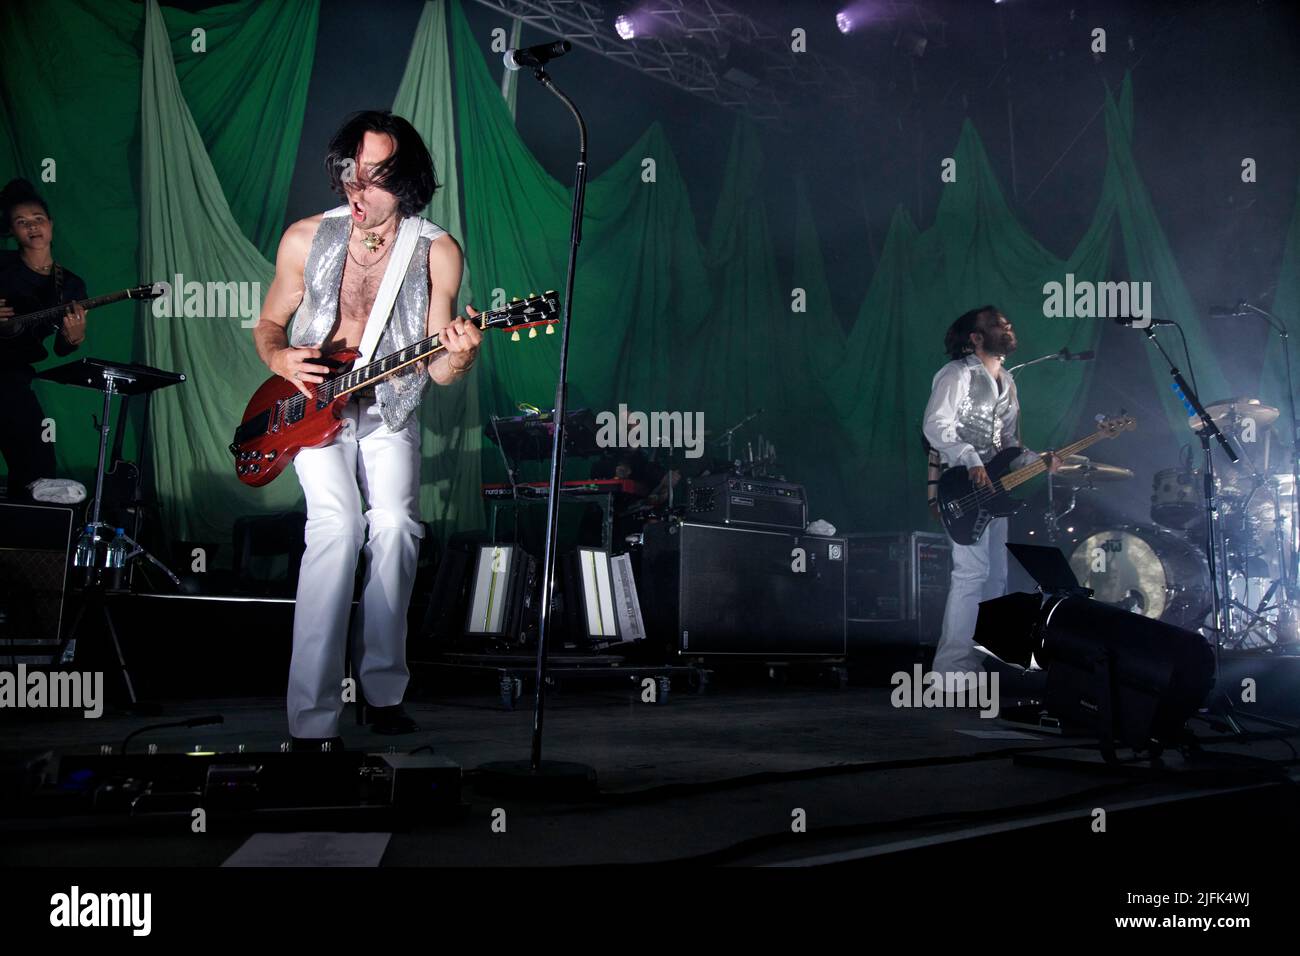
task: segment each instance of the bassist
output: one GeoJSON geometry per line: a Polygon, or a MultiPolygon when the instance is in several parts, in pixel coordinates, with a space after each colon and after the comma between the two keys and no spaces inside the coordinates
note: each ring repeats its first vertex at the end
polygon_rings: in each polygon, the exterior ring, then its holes
{"type": "MultiPolygon", "coordinates": [[[[1004,359],[1018,346],[1012,324],[995,306],[987,305],[960,315],[945,334],[945,348],[951,360],[936,373],[923,422],[924,437],[940,456],[945,467],[966,467],[975,486],[983,488],[991,484],[985,465],[1003,449],[1019,446],[1019,404],[1014,379],[1003,367],[1004,359]]],[[[980,602],[1006,593],[1008,518],[993,518],[979,539],[969,546],[952,542],[953,572],[933,671],[944,675],[945,691],[953,693],[964,675],[981,669],[972,643],[980,602]]],[[[1026,451],[1017,464],[1031,460],[1036,453],[1026,451]]],[[[1060,466],[1048,453],[1049,469],[1055,471],[1060,466]]]]}

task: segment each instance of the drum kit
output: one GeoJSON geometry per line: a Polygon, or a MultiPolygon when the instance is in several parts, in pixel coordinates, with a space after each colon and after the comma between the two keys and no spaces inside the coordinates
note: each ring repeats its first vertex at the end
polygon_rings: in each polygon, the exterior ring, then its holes
{"type": "MultiPolygon", "coordinates": [[[[1256,648],[1293,644],[1297,639],[1297,614],[1287,585],[1296,581],[1294,530],[1295,487],[1291,459],[1271,428],[1280,415],[1278,409],[1253,398],[1230,398],[1207,405],[1208,414],[1241,452],[1241,462],[1215,471],[1215,486],[1218,520],[1214,521],[1225,624],[1223,647],[1256,648]]],[[[1081,583],[1093,589],[1097,599],[1169,623],[1213,636],[1211,575],[1206,553],[1209,531],[1206,526],[1203,473],[1187,458],[1181,466],[1157,471],[1152,482],[1150,525],[1114,525],[1083,537],[1073,549],[1069,561],[1081,583]]],[[[1066,461],[1051,482],[1069,488],[1069,505],[1060,511],[1050,504],[1046,523],[1049,538],[1055,540],[1060,519],[1073,510],[1076,491],[1104,482],[1132,479],[1132,471],[1087,461],[1066,461]]],[[[1193,432],[1202,427],[1199,417],[1190,419],[1193,432]]],[[[1056,495],[1049,483],[1049,501],[1056,495]]]]}

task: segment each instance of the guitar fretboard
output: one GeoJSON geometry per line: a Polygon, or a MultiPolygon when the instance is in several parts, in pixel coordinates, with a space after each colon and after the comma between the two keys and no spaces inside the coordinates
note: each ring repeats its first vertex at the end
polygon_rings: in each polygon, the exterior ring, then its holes
{"type": "MultiPolygon", "coordinates": [[[[1005,476],[1000,483],[1004,490],[1009,490],[1047,470],[1047,463],[1041,458],[1034,462],[1005,476]]],[[[1055,455],[1059,460],[1077,453],[1103,439],[1114,436],[1104,431],[1098,431],[1086,437],[1055,451],[1055,455]]]]}

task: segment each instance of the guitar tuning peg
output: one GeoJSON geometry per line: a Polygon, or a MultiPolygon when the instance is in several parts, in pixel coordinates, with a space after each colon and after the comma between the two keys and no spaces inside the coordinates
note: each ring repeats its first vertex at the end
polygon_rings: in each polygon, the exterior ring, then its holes
{"type": "Polygon", "coordinates": [[[518,330],[514,330],[511,335],[511,341],[517,342],[521,340],[518,330]]]}
{"type": "Polygon", "coordinates": [[[532,339],[537,337],[537,331],[535,327],[529,328],[529,338],[532,339]]]}
{"type": "Polygon", "coordinates": [[[545,335],[554,335],[554,325],[549,322],[546,326],[545,335]]]}
{"type": "Polygon", "coordinates": [[[512,297],[510,301],[512,302],[510,303],[517,303],[521,301],[519,297],[512,297]]]}

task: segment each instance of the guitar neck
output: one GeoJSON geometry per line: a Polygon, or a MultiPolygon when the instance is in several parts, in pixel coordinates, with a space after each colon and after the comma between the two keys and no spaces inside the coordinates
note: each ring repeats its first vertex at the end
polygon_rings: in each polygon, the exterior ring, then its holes
{"type": "MultiPolygon", "coordinates": [[[[418,362],[436,355],[445,349],[436,334],[420,340],[405,348],[347,372],[322,384],[317,390],[318,397],[323,400],[329,400],[370,386],[418,362]]],[[[505,310],[481,313],[475,317],[480,329],[485,329],[496,321],[499,316],[506,314],[505,310]]]]}
{"type": "Polygon", "coordinates": [[[17,317],[11,321],[21,327],[60,318],[75,304],[80,306],[86,311],[127,298],[130,293],[128,289],[119,291],[72,302],[62,303],[58,305],[17,317]]]}
{"type": "Polygon", "coordinates": [[[445,349],[435,334],[411,345],[328,381],[317,390],[321,398],[334,398],[368,387],[420,361],[435,355],[445,349]]]}
{"type": "MultiPolygon", "coordinates": [[[[1004,490],[1009,490],[1047,470],[1047,465],[1041,458],[1034,462],[1005,476],[1000,482],[1004,490]]],[[[1055,451],[1056,458],[1063,458],[1076,454],[1105,438],[1111,437],[1104,432],[1097,431],[1073,443],[1055,451]]]]}

